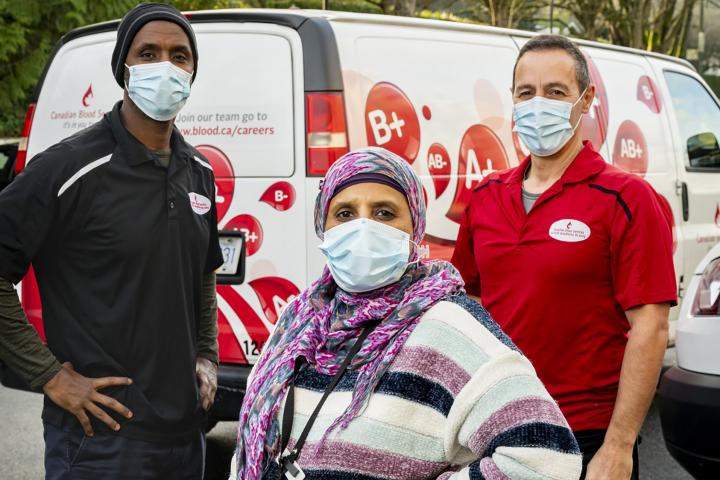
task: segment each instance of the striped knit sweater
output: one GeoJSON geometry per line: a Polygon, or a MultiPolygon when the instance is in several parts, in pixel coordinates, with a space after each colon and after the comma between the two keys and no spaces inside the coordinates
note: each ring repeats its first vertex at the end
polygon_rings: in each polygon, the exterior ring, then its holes
{"type": "MultiPolygon", "coordinates": [[[[576,441],[558,407],[541,383],[529,361],[522,355],[481,306],[464,296],[455,296],[438,303],[425,313],[371,396],[367,408],[344,430],[336,430],[320,444],[325,429],[349,406],[357,374],[349,370],[327,400],[311,430],[298,462],[309,480],[442,479],[538,479],[577,480],[581,471],[581,456],[576,441]]],[[[291,450],[331,378],[308,367],[296,378],[295,411],[290,446],[291,450]]],[[[272,461],[264,479],[279,479],[277,464],[272,461]]]]}

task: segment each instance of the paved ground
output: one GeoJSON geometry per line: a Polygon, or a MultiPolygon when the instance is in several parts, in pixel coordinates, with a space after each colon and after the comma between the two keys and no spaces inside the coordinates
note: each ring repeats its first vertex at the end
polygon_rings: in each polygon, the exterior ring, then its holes
{"type": "MultiPolygon", "coordinates": [[[[4,480],[39,480],[43,478],[44,471],[42,463],[43,449],[40,415],[42,403],[40,395],[12,390],[0,386],[0,477],[4,480]]],[[[642,431],[643,439],[640,454],[641,478],[645,480],[693,480],[670,456],[664,448],[657,411],[654,405],[642,431]]],[[[233,452],[235,442],[236,422],[226,422],[218,425],[208,436],[207,480],[226,480],[229,462],[233,452]]]]}

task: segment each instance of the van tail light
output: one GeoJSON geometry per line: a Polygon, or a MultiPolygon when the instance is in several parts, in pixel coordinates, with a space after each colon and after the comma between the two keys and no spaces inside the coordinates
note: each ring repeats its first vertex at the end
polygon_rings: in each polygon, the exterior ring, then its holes
{"type": "Polygon", "coordinates": [[[338,92],[323,92],[321,93],[306,93],[306,100],[307,164],[307,175],[312,176],[323,176],[334,162],[349,151],[343,94],[338,92]]]}
{"type": "Polygon", "coordinates": [[[34,116],[36,105],[35,103],[31,103],[28,107],[21,132],[21,136],[16,156],[15,169],[16,174],[20,173],[26,166],[28,141],[34,116]]]}
{"type": "Polygon", "coordinates": [[[720,258],[717,258],[709,264],[702,274],[694,301],[691,314],[694,316],[720,316],[720,258]]]}

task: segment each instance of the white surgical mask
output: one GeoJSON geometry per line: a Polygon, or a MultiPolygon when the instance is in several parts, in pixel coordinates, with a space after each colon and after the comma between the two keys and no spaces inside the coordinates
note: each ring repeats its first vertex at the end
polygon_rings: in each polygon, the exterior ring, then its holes
{"type": "Polygon", "coordinates": [[[574,103],[557,100],[547,99],[541,96],[537,96],[529,100],[515,104],[513,108],[514,130],[533,155],[541,157],[553,155],[563,148],[574,134],[583,116],[581,116],[573,127],[570,123],[571,112],[574,106],[583,98],[585,90],[574,103]]]}
{"type": "Polygon", "coordinates": [[[365,218],[361,218],[332,227],[324,233],[324,241],[319,247],[326,257],[332,276],[339,287],[348,292],[357,293],[366,292],[389,285],[399,280],[405,272],[409,264],[411,240],[409,234],[393,227],[365,218]]]}
{"type": "Polygon", "coordinates": [[[141,111],[151,118],[158,121],[166,121],[175,117],[184,105],[190,93],[192,74],[176,66],[168,61],[143,64],[130,66],[126,65],[130,74],[126,87],[129,97],[141,111]]]}

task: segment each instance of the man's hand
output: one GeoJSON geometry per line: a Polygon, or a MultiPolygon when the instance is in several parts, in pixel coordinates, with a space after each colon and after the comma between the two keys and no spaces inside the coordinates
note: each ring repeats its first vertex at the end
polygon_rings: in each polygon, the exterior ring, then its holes
{"type": "Polygon", "coordinates": [[[626,447],[617,446],[605,442],[593,457],[587,467],[586,480],[630,480],[633,468],[633,445],[626,447]]]}
{"type": "Polygon", "coordinates": [[[44,392],[54,403],[76,416],[87,436],[93,436],[94,434],[87,412],[91,414],[115,431],[120,430],[120,425],[102,409],[98,405],[102,405],[129,419],[133,415],[130,410],[115,399],[99,393],[98,390],[113,386],[126,386],[132,384],[132,379],[125,377],[88,378],[76,372],[70,362],[65,362],[61,370],[49,381],[43,387],[44,392]]]}
{"type": "Polygon", "coordinates": [[[196,362],[196,375],[198,380],[200,391],[200,401],[202,408],[208,412],[214,401],[217,388],[217,365],[211,361],[205,358],[199,357],[196,362]]]}

